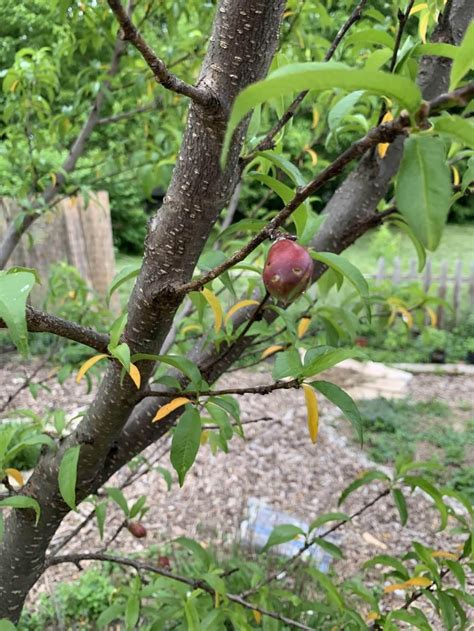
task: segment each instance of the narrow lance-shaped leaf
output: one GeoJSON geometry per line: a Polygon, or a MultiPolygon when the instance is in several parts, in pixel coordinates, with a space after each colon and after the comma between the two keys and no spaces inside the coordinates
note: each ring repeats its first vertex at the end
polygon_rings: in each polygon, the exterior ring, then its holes
{"type": "Polygon", "coordinates": [[[164,405],[158,410],[153,419],[153,423],[154,422],[161,420],[177,409],[191,402],[187,397],[177,397],[167,404],[164,405]]]}
{"type": "Polygon", "coordinates": [[[59,489],[62,497],[66,503],[72,510],[76,510],[76,493],[77,471],[80,449],[80,445],[69,448],[65,452],[60,462],[58,477],[59,489]]]}
{"type": "Polygon", "coordinates": [[[311,386],[320,392],[330,401],[340,409],[346,417],[350,420],[354,427],[361,443],[363,440],[363,427],[361,415],[353,399],[343,390],[335,384],[325,381],[316,381],[311,382],[311,386]]]}
{"type": "Polygon", "coordinates": [[[183,485],[186,474],[194,462],[199,449],[200,444],[201,428],[200,415],[194,407],[189,406],[180,419],[173,434],[170,455],[171,463],[177,473],[180,486],[183,485]]]}
{"type": "Polygon", "coordinates": [[[439,138],[424,136],[412,136],[405,141],[403,157],[397,179],[395,192],[397,207],[415,235],[428,250],[435,250],[440,242],[442,231],[446,221],[451,202],[451,193],[452,187],[449,167],[446,162],[446,154],[444,142],[439,138]]]}
{"type": "Polygon", "coordinates": [[[32,272],[21,271],[13,273],[0,272],[0,317],[4,320],[11,338],[20,353],[25,356],[28,354],[28,340],[26,320],[26,302],[29,294],[35,283],[35,276],[32,272]]]}
{"type": "Polygon", "coordinates": [[[307,411],[307,417],[308,429],[311,441],[314,445],[317,440],[319,421],[319,413],[317,397],[311,385],[306,384],[302,384],[304,392],[305,400],[307,411]]]}
{"type": "Polygon", "coordinates": [[[31,509],[35,511],[36,517],[36,524],[38,523],[40,515],[40,506],[38,502],[33,498],[25,496],[19,495],[10,497],[0,500],[0,507],[8,507],[16,509],[31,509]]]}
{"type": "Polygon", "coordinates": [[[417,85],[408,78],[384,72],[349,68],[343,64],[335,62],[311,62],[309,63],[298,63],[285,66],[274,72],[265,80],[252,84],[240,93],[234,103],[231,113],[223,146],[221,161],[224,166],[232,136],[240,121],[256,106],[269,100],[304,90],[323,90],[335,88],[340,88],[348,91],[359,90],[366,90],[372,93],[383,95],[396,100],[404,107],[414,113],[421,103],[421,93],[417,85]]]}
{"type": "Polygon", "coordinates": [[[214,316],[214,329],[217,334],[222,327],[223,321],[223,312],[222,307],[218,298],[212,291],[206,288],[202,288],[202,293],[210,306],[213,312],[214,316]]]}
{"type": "Polygon", "coordinates": [[[262,549],[262,553],[266,551],[271,547],[291,541],[305,534],[301,528],[292,524],[281,524],[274,527],[266,543],[262,549]]]}
{"type": "Polygon", "coordinates": [[[461,80],[467,73],[470,69],[474,68],[474,22],[471,22],[458,49],[451,69],[450,84],[449,90],[451,91],[456,88],[461,80]]]}

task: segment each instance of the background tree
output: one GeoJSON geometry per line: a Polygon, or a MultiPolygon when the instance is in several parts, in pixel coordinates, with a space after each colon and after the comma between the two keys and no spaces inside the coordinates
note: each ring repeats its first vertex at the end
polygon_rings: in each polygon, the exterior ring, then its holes
{"type": "MultiPolygon", "coordinates": [[[[155,3],[51,3],[50,14],[41,1],[8,7],[2,55],[9,67],[3,78],[3,140],[0,155],[3,194],[15,198],[23,210],[0,242],[0,263],[3,268],[23,234],[60,196],[110,185],[113,204],[129,209],[158,186],[168,186],[163,204],[148,223],[143,260],[124,315],[100,332],[28,307],[13,309],[11,297],[35,281],[30,270],[12,270],[0,276],[2,318],[20,349],[26,349],[22,325],[31,331],[53,333],[97,350],[107,364],[90,407],[77,426],[65,435],[47,440],[34,474],[18,494],[9,489],[2,506],[14,508],[6,518],[0,549],[0,617],[17,622],[27,593],[48,566],[60,561],[47,553],[52,537],[71,508],[100,489],[110,476],[147,446],[163,438],[174,426],[172,461],[182,482],[199,448],[201,429],[198,402],[216,402],[231,414],[239,415],[235,401],[210,386],[254,343],[275,335],[277,323],[289,349],[277,355],[271,388],[296,387],[349,354],[326,346],[308,351],[303,366],[296,351],[296,321],[313,309],[314,291],[287,310],[271,305],[257,277],[243,283],[228,273],[243,261],[251,262],[254,251],[260,255],[280,228],[294,232],[299,242],[310,247],[316,262],[312,279],[328,285],[347,279],[359,292],[350,311],[357,317],[370,303],[366,283],[358,270],[337,255],[371,228],[389,220],[412,237],[422,258],[425,247],[435,250],[454,197],[446,153],[459,155],[464,177],[455,198],[465,193],[472,178],[470,103],[474,89],[467,77],[472,65],[471,6],[466,0],[422,3],[341,4],[332,13],[320,2],[284,2],[221,0],[216,6],[175,2],[155,3]],[[241,191],[241,208],[253,207],[242,222],[227,228],[241,191]],[[181,319],[201,329],[197,342],[178,332],[181,319]],[[125,174],[128,170],[140,185],[127,192],[125,174]],[[264,189],[276,195],[267,203],[255,203],[264,189]],[[223,323],[222,301],[235,305],[223,323]],[[291,120],[302,111],[302,126],[289,129],[291,120]],[[293,36],[304,42],[300,48],[291,45],[293,36]],[[325,186],[334,179],[339,184],[335,190],[325,186]],[[432,31],[431,44],[425,44],[427,31],[432,31]]],[[[319,385],[321,393],[340,405],[357,426],[357,413],[341,391],[319,385]]],[[[314,385],[304,384],[314,434],[314,385]]],[[[216,584],[190,582],[191,586],[216,594],[216,584]]],[[[240,596],[233,596],[235,604],[253,608],[240,596]]]]}

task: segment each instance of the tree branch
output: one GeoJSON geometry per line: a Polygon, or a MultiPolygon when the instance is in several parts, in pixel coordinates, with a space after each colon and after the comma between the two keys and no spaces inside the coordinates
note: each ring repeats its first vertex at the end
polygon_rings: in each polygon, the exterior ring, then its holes
{"type": "MultiPolygon", "coordinates": [[[[45,562],[46,567],[50,567],[64,563],[72,563],[77,566],[83,560],[109,562],[127,566],[134,568],[138,572],[143,571],[147,571],[187,585],[194,590],[201,589],[214,597],[217,593],[204,579],[192,578],[176,574],[151,564],[134,560],[134,559],[101,553],[87,553],[83,554],[73,554],[47,558],[45,562]]],[[[245,600],[241,596],[229,593],[226,593],[225,598],[247,609],[258,612],[263,615],[268,616],[292,627],[306,631],[312,631],[312,628],[306,625],[275,612],[264,609],[245,600]]]]}
{"type": "Polygon", "coordinates": [[[187,390],[181,391],[163,391],[151,389],[142,393],[141,398],[151,397],[175,397],[180,396],[195,399],[202,397],[208,397],[219,396],[229,394],[241,395],[250,394],[255,394],[266,395],[276,390],[300,388],[300,379],[293,379],[288,381],[278,381],[272,384],[263,385],[245,388],[229,388],[215,391],[209,390],[200,392],[187,390]]]}
{"type": "Polygon", "coordinates": [[[121,4],[119,0],[108,0],[109,5],[121,27],[124,39],[130,41],[133,45],[141,54],[143,58],[151,70],[156,80],[165,88],[176,93],[191,98],[195,103],[207,108],[216,104],[216,100],[213,96],[210,91],[190,85],[186,83],[171,73],[164,63],[147,43],[134,25],[121,4]]]}
{"type": "MultiPolygon", "coordinates": [[[[51,333],[64,338],[83,344],[92,348],[101,353],[107,352],[107,346],[109,342],[109,336],[98,332],[93,329],[62,318],[49,313],[38,310],[28,305],[26,311],[26,319],[28,331],[35,332],[51,333]]],[[[0,318],[0,328],[6,328],[6,323],[0,318]]]]}
{"type": "Polygon", "coordinates": [[[136,109],[124,112],[111,116],[99,119],[97,122],[98,125],[104,125],[119,122],[119,121],[134,117],[138,114],[145,113],[156,109],[160,103],[158,99],[150,103],[136,109]]]}

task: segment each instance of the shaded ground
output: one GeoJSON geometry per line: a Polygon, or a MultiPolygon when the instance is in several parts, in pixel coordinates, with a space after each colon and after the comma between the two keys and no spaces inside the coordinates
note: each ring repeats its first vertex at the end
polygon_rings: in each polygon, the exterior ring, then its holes
{"type": "MultiPolygon", "coordinates": [[[[194,537],[204,542],[234,542],[238,536],[240,522],[245,516],[248,497],[262,498],[271,506],[309,522],[321,513],[336,509],[338,495],[354,478],[375,465],[340,426],[336,410],[325,400],[321,400],[319,441],[313,446],[308,438],[303,393],[287,389],[267,396],[247,395],[239,399],[243,421],[266,417],[274,420],[247,425],[245,440],[234,438],[230,444],[230,453],[212,456],[208,445],[202,448],[183,488],[179,489],[173,473],[173,488],[169,494],[162,475],[154,470],[125,490],[131,500],[147,492],[152,508],[145,518],[149,535],[144,545],[166,541],[178,535],[194,537]]],[[[374,507],[339,530],[339,543],[346,557],[332,565],[341,578],[355,575],[363,562],[378,553],[402,554],[410,549],[410,542],[414,540],[438,549],[456,551],[457,538],[449,532],[438,533],[439,517],[422,495],[409,499],[410,518],[406,528],[400,527],[398,514],[390,498],[381,499],[374,507]]],[[[468,406],[472,404],[472,380],[465,377],[415,376],[410,384],[410,396],[419,401],[437,397],[450,406],[452,424],[463,423],[469,415],[468,406]]],[[[52,394],[41,390],[36,401],[25,391],[14,400],[17,407],[30,407],[40,414],[49,406],[62,406],[69,412],[75,412],[91,398],[82,387],[69,380],[63,389],[52,381],[52,394]]],[[[0,371],[0,403],[21,384],[23,370],[22,365],[10,365],[0,371]]],[[[239,371],[226,376],[221,383],[232,388],[271,382],[269,373],[239,371]]],[[[61,551],[93,549],[100,546],[95,525],[91,522],[76,540],[61,551]]],[[[377,484],[355,492],[344,505],[343,510],[350,513],[358,509],[377,495],[377,484]]],[[[45,589],[56,581],[78,574],[76,569],[64,567],[47,573],[39,588],[45,589]]],[[[113,548],[123,550],[139,549],[142,544],[125,532],[113,543],[113,548]]],[[[165,443],[148,448],[148,455],[153,461],[161,455],[161,464],[171,470],[165,443]]],[[[57,536],[56,543],[75,527],[80,517],[73,514],[68,517],[57,536]]],[[[111,510],[108,517],[107,532],[112,533],[121,520],[120,514],[111,510]]],[[[347,387],[351,377],[331,370],[331,379],[347,387]]],[[[128,474],[125,470],[116,475],[111,484],[118,484],[128,474]]],[[[81,508],[81,514],[86,516],[88,508],[81,508]]],[[[48,375],[45,368],[38,376],[48,375]]]]}

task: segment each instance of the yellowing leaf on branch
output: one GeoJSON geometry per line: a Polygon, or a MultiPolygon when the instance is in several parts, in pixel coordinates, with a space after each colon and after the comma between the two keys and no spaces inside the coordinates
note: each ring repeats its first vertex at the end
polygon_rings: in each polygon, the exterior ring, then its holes
{"type": "Polygon", "coordinates": [[[367,621],[373,621],[379,619],[381,617],[379,613],[375,611],[370,611],[367,615],[367,621]]]}
{"type": "Polygon", "coordinates": [[[284,347],[280,345],[272,345],[263,351],[261,355],[261,359],[263,359],[272,355],[280,351],[284,350],[284,347]]]}
{"type": "Polygon", "coordinates": [[[307,409],[307,420],[310,437],[313,444],[315,444],[317,440],[319,420],[318,401],[314,390],[309,384],[303,384],[303,388],[305,397],[305,401],[307,409]]]}
{"type": "Polygon", "coordinates": [[[310,147],[306,145],[303,150],[311,157],[311,165],[316,167],[318,160],[317,152],[310,147]]]}
{"type": "Polygon", "coordinates": [[[157,412],[154,418],[153,417],[153,422],[159,421],[164,418],[172,412],[180,407],[192,402],[189,399],[184,397],[178,397],[173,399],[170,403],[163,405],[157,412]]]}
{"type": "Polygon", "coordinates": [[[431,553],[431,556],[435,558],[441,558],[453,560],[457,560],[458,558],[459,557],[455,554],[447,551],[439,550],[441,551],[435,551],[431,553]]]}
{"type": "Polygon", "coordinates": [[[316,108],[317,107],[313,108],[313,116],[312,127],[314,130],[317,126],[320,118],[318,109],[316,108]]]}
{"type": "Polygon", "coordinates": [[[141,376],[137,366],[132,363],[130,365],[130,369],[129,373],[130,377],[138,389],[140,388],[141,380],[141,376]]]}
{"type": "Polygon", "coordinates": [[[311,318],[307,317],[302,317],[298,324],[297,331],[298,338],[302,338],[304,336],[308,329],[311,321],[311,318]]]}
{"type": "Polygon", "coordinates": [[[436,313],[432,308],[427,306],[428,307],[425,307],[427,313],[430,319],[430,323],[431,327],[436,327],[437,325],[438,318],[436,313]]]}
{"type": "MultiPolygon", "coordinates": [[[[387,152],[389,145],[389,143],[379,143],[377,146],[377,151],[379,155],[382,159],[384,158],[387,152]]],[[[382,119],[381,123],[384,123],[389,122],[393,120],[393,116],[390,111],[387,111],[382,119]]]]}
{"type": "Polygon", "coordinates": [[[453,174],[453,184],[454,186],[458,186],[460,182],[460,175],[458,170],[456,166],[451,165],[451,167],[453,174]]]}
{"type": "Polygon", "coordinates": [[[187,332],[194,331],[201,332],[202,330],[202,326],[198,324],[190,324],[183,327],[183,328],[181,332],[184,334],[189,333],[187,332]]]}
{"type": "Polygon", "coordinates": [[[253,616],[257,624],[259,624],[261,623],[262,615],[260,612],[261,611],[253,610],[252,609],[253,616]]]}
{"type": "Polygon", "coordinates": [[[207,430],[205,430],[201,432],[200,443],[201,446],[206,445],[209,439],[209,431],[207,430]]]}
{"type": "Polygon", "coordinates": [[[14,468],[6,468],[5,470],[5,474],[10,477],[14,479],[20,486],[24,486],[24,480],[22,475],[20,471],[14,468]]]}
{"type": "Polygon", "coordinates": [[[206,300],[210,306],[213,312],[215,321],[214,326],[216,334],[222,328],[223,318],[223,312],[222,307],[219,300],[215,294],[210,290],[206,288],[202,288],[202,293],[206,300]]]}
{"type": "Polygon", "coordinates": [[[102,359],[108,356],[105,354],[99,354],[92,357],[82,364],[80,368],[76,377],[76,383],[79,383],[89,369],[102,359]]]}
{"type": "Polygon", "coordinates": [[[255,300],[250,299],[247,299],[240,301],[232,306],[225,317],[225,319],[224,323],[227,324],[227,323],[232,316],[239,310],[248,306],[255,305],[259,305],[259,302],[255,300]]]}
{"type": "Polygon", "coordinates": [[[402,583],[398,583],[390,585],[384,587],[384,593],[390,593],[394,591],[400,590],[404,590],[408,589],[412,587],[426,587],[430,586],[433,582],[432,580],[426,577],[419,576],[410,579],[402,583]]]}
{"type": "Polygon", "coordinates": [[[426,42],[426,37],[429,19],[430,15],[428,10],[426,10],[420,17],[418,29],[419,35],[424,45],[426,42]]]}
{"type": "Polygon", "coordinates": [[[428,7],[427,3],[422,3],[414,6],[413,7],[410,12],[410,15],[412,15],[424,9],[427,9],[428,7]]]}

